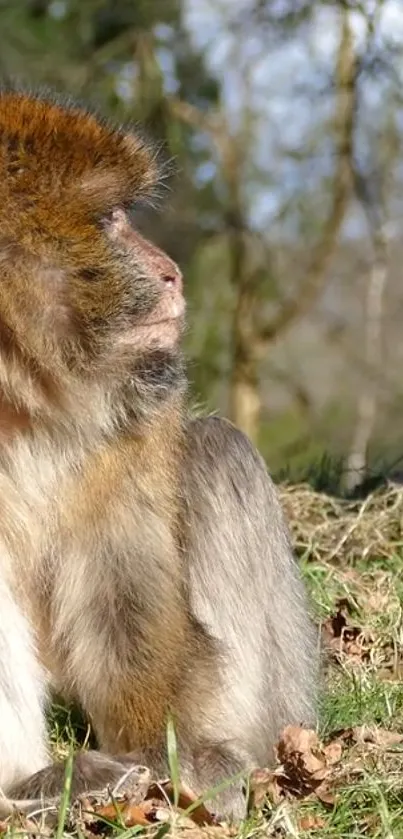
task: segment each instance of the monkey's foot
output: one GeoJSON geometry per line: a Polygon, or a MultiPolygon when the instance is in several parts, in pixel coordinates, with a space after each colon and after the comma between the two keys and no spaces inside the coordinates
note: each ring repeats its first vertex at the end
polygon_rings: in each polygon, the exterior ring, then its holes
{"type": "MultiPolygon", "coordinates": [[[[94,750],[80,753],[74,756],[71,789],[71,796],[72,800],[82,793],[100,791],[108,788],[120,794],[124,794],[127,788],[134,792],[136,786],[142,789],[150,783],[150,773],[147,767],[136,765],[133,758],[128,755],[113,757],[94,750]]],[[[18,800],[27,799],[53,799],[61,795],[63,790],[66,776],[66,760],[49,765],[12,788],[9,794],[10,798],[15,799],[18,809],[18,800]]]]}

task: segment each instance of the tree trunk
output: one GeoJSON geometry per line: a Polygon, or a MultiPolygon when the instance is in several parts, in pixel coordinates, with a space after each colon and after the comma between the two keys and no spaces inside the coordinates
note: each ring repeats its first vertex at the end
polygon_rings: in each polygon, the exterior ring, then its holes
{"type": "Polygon", "coordinates": [[[259,374],[258,373],[259,363],[257,355],[254,350],[254,336],[250,321],[252,316],[254,304],[253,292],[248,283],[246,277],[240,277],[237,286],[237,302],[233,317],[232,332],[232,363],[229,400],[230,417],[235,424],[248,435],[253,442],[257,444],[259,431],[261,406],[259,374]]]}
{"type": "Polygon", "coordinates": [[[260,421],[261,401],[260,399],[258,383],[256,381],[248,380],[248,376],[238,369],[233,377],[231,384],[230,401],[230,415],[233,421],[240,429],[244,431],[253,442],[257,445],[260,421]]]}
{"type": "Polygon", "coordinates": [[[368,282],[366,302],[364,345],[365,359],[368,379],[364,383],[358,400],[356,425],[350,453],[347,459],[344,487],[351,492],[360,485],[365,478],[367,470],[368,450],[376,419],[379,391],[379,380],[382,369],[382,321],[384,296],[387,279],[387,245],[385,231],[381,227],[373,233],[374,261],[368,282]]]}

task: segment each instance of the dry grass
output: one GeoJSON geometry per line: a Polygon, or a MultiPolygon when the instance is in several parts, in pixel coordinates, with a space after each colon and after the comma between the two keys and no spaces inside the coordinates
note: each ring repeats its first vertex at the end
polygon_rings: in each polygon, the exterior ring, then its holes
{"type": "Polygon", "coordinates": [[[358,559],[383,558],[392,557],[403,549],[403,486],[390,485],[387,489],[380,490],[359,501],[349,501],[331,496],[315,491],[307,484],[294,485],[284,485],[281,489],[281,499],[291,527],[294,545],[299,555],[308,557],[313,561],[340,562],[350,562],[358,559]]]}

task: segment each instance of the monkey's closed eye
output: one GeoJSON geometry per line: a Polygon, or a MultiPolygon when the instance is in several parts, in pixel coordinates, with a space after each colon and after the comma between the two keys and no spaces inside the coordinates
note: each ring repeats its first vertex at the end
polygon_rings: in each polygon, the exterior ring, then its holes
{"type": "Polygon", "coordinates": [[[112,206],[108,210],[104,210],[101,215],[97,217],[96,222],[101,225],[104,229],[110,233],[118,233],[128,226],[137,229],[143,224],[150,209],[148,201],[139,197],[128,201],[122,202],[122,204],[112,206]]]}
{"type": "Polygon", "coordinates": [[[97,225],[103,229],[108,235],[112,239],[120,238],[130,223],[128,219],[127,214],[122,206],[116,207],[116,206],[111,209],[103,213],[96,220],[97,225]]]}
{"type": "Polygon", "coordinates": [[[84,281],[92,282],[101,280],[105,278],[106,273],[104,269],[97,267],[93,266],[89,266],[84,268],[79,271],[79,278],[84,281]]]}
{"type": "Polygon", "coordinates": [[[123,207],[114,206],[114,207],[107,211],[102,213],[101,220],[104,224],[112,224],[118,221],[122,214],[125,214],[125,211],[123,207]]]}
{"type": "Polygon", "coordinates": [[[133,202],[129,205],[121,206],[113,208],[110,212],[103,214],[101,221],[101,225],[111,239],[123,241],[123,237],[127,235],[131,231],[137,231],[141,232],[142,225],[144,225],[146,220],[146,205],[140,202],[133,202]]]}

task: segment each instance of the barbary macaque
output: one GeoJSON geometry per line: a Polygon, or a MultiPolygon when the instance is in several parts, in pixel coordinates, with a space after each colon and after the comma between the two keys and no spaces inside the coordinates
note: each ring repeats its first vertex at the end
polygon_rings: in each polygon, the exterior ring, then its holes
{"type": "MultiPolygon", "coordinates": [[[[166,722],[171,714],[176,727],[182,779],[199,795],[231,776],[272,762],[276,739],[285,724],[311,724],[315,721],[316,641],[307,612],[305,596],[276,492],[262,459],[245,436],[228,422],[215,417],[193,419],[187,406],[185,370],[180,345],[185,309],[180,270],[173,261],[135,231],[133,209],[158,187],[157,156],[134,132],[118,129],[76,105],[10,88],[0,92],[0,545],[0,780],[3,813],[12,801],[58,795],[63,781],[63,764],[52,764],[47,747],[45,710],[51,688],[79,704],[90,721],[100,748],[76,756],[73,791],[113,783],[133,764],[147,764],[157,776],[167,775],[166,722]]],[[[239,819],[246,810],[241,781],[209,804],[222,815],[239,819]]]]}

